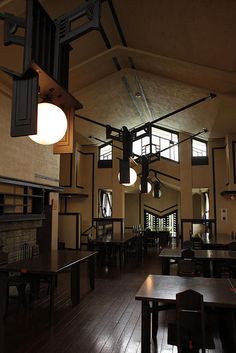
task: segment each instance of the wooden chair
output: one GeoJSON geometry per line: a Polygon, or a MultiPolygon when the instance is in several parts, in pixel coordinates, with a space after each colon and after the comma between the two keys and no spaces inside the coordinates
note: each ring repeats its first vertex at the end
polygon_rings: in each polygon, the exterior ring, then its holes
{"type": "MultiPolygon", "coordinates": [[[[221,276],[225,277],[236,278],[236,263],[233,259],[232,261],[223,261],[217,266],[220,266],[220,275],[218,276],[223,277],[221,276]]],[[[236,242],[232,242],[228,244],[228,248],[229,252],[232,251],[236,251],[236,242]]]]}
{"type": "MultiPolygon", "coordinates": [[[[27,284],[30,282],[28,277],[23,274],[19,273],[15,274],[15,273],[8,277],[8,283],[7,281],[8,286],[7,295],[7,306],[8,306],[10,294],[10,289],[11,287],[15,287],[17,291],[18,295],[18,301],[20,307],[21,303],[25,309],[27,304],[26,296],[26,292],[25,294],[27,284]]],[[[18,258],[19,260],[23,260],[31,257],[32,255],[32,251],[31,246],[27,243],[23,243],[19,249],[18,254],[18,258]]]]}
{"type": "Polygon", "coordinates": [[[183,249],[192,249],[193,245],[193,242],[191,240],[187,240],[183,242],[183,249]]]}
{"type": "Polygon", "coordinates": [[[170,234],[169,231],[160,231],[158,232],[159,242],[159,247],[162,248],[168,247],[169,243],[169,238],[170,234]]]}
{"type": "Polygon", "coordinates": [[[176,294],[176,322],[168,324],[168,344],[177,346],[178,350],[178,353],[191,352],[199,352],[199,348],[204,353],[206,352],[206,349],[214,349],[215,347],[212,332],[208,329],[206,330],[204,309],[203,296],[199,293],[190,289],[180,293],[176,294]]]}
{"type": "Polygon", "coordinates": [[[192,240],[193,245],[192,248],[196,250],[200,250],[203,249],[203,240],[199,237],[193,237],[192,240]]]}
{"type": "Polygon", "coordinates": [[[194,250],[190,249],[184,249],[183,251],[182,249],[181,255],[182,259],[190,259],[188,260],[194,259],[195,255],[194,250]]]}
{"type": "Polygon", "coordinates": [[[178,276],[193,277],[196,275],[196,269],[194,260],[188,259],[183,259],[178,262],[177,270],[177,274],[178,276]]]}
{"type": "Polygon", "coordinates": [[[154,232],[149,229],[146,229],[144,232],[142,239],[144,250],[145,253],[147,253],[148,246],[149,247],[156,247],[157,245],[157,232],[154,232]]]}

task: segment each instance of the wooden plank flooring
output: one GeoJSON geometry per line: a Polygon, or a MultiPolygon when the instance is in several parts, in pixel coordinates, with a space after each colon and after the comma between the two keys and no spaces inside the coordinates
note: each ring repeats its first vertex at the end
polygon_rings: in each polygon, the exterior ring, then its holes
{"type": "MultiPolygon", "coordinates": [[[[148,274],[160,274],[160,263],[156,252],[149,252],[139,267],[131,258],[126,268],[122,273],[114,267],[107,272],[103,266],[97,270],[94,292],[89,290],[86,263],[82,267],[82,296],[80,304],[72,308],[69,299],[69,273],[59,275],[56,301],[55,322],[51,329],[48,325],[48,306],[47,287],[41,292],[41,297],[30,310],[25,313],[21,307],[17,312],[16,302],[11,300],[5,324],[5,330],[0,349],[0,353],[131,353],[141,353],[141,334],[140,325],[141,303],[134,299],[138,289],[148,274]]],[[[167,315],[163,312],[160,316],[160,327],[158,331],[158,348],[152,347],[152,352],[161,353],[177,353],[176,348],[167,344],[167,332],[166,327],[167,315]]],[[[223,353],[219,340],[216,340],[217,347],[214,352],[223,353]]]]}

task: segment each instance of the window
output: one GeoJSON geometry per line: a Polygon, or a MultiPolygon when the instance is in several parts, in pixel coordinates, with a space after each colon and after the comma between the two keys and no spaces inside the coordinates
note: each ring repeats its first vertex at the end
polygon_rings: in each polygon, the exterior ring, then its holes
{"type": "Polygon", "coordinates": [[[164,231],[166,230],[170,232],[170,236],[172,237],[176,237],[177,233],[177,211],[167,214],[162,217],[158,216],[157,215],[146,210],[144,210],[144,225],[145,229],[149,228],[152,230],[160,231],[164,231]]]}
{"type": "Polygon", "coordinates": [[[103,189],[99,190],[99,218],[104,218],[113,216],[112,215],[112,191],[102,190],[103,189]]]}
{"type": "Polygon", "coordinates": [[[104,145],[99,148],[99,160],[112,160],[112,146],[109,142],[109,144],[104,145]]]}
{"type": "Polygon", "coordinates": [[[207,144],[206,142],[194,139],[192,139],[192,156],[195,157],[203,157],[207,156],[207,144]]]}
{"type": "Polygon", "coordinates": [[[99,153],[98,164],[98,168],[112,168],[112,143],[110,142],[108,143],[103,145],[99,147],[99,153]]]}
{"type": "Polygon", "coordinates": [[[140,156],[145,155],[151,154],[150,153],[150,137],[148,136],[144,136],[146,137],[140,138],[140,139],[133,142],[133,153],[140,156]]]}
{"type": "Polygon", "coordinates": [[[178,146],[172,146],[178,143],[178,135],[170,131],[160,129],[156,127],[152,127],[151,132],[151,136],[146,136],[139,139],[133,142],[133,150],[134,154],[141,156],[143,155],[156,154],[160,151],[165,150],[161,154],[162,157],[178,162],[179,160],[179,151],[178,146]]]}
{"type": "Polygon", "coordinates": [[[173,160],[177,162],[179,161],[179,156],[178,145],[176,146],[172,146],[179,142],[178,141],[178,135],[169,131],[164,130],[154,127],[152,129],[152,153],[156,154],[159,150],[160,151],[164,150],[160,155],[165,158],[173,160]]]}
{"type": "Polygon", "coordinates": [[[192,164],[195,165],[207,165],[208,163],[207,143],[207,142],[200,140],[196,139],[192,139],[192,164]]]}

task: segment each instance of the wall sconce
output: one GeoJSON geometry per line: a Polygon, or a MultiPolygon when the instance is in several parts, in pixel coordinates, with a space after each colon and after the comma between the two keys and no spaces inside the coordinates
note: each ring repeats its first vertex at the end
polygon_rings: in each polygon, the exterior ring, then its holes
{"type": "Polygon", "coordinates": [[[67,119],[65,114],[62,109],[55,105],[51,103],[47,102],[43,102],[38,104],[37,115],[37,135],[29,135],[30,139],[37,143],[44,145],[50,145],[55,143],[61,140],[64,136],[66,132],[67,128],[67,119]]]}
{"type": "Polygon", "coordinates": [[[24,48],[23,73],[17,73],[5,67],[0,67],[0,70],[11,76],[13,80],[11,131],[11,137],[26,136],[30,136],[31,139],[39,143],[46,144],[53,144],[59,141],[54,147],[54,153],[73,153],[73,145],[74,111],[83,107],[67,90],[68,86],[69,68],[69,59],[71,47],[69,43],[93,30],[100,30],[100,1],[97,0],[84,5],[57,18],[54,22],[44,9],[38,0],[26,0],[26,18],[23,19],[7,13],[0,13],[0,20],[4,20],[4,45],[8,46],[12,44],[19,45],[24,48]],[[42,97],[50,96],[51,102],[57,106],[60,113],[56,120],[56,124],[52,128],[48,113],[46,117],[42,119],[46,121],[47,136],[42,138],[38,137],[45,128],[41,124],[41,105],[38,106],[38,93],[42,97]],[[83,17],[84,21],[82,25],[74,26],[70,24],[83,17]],[[59,125],[63,127],[56,137],[54,136],[55,130],[58,130],[59,125]],[[65,115],[67,119],[67,130],[64,116],[65,115]],[[48,133],[53,135],[53,137],[48,138],[48,133]],[[22,34],[18,34],[19,27],[22,34]],[[58,119],[62,120],[61,124],[58,119]]]}

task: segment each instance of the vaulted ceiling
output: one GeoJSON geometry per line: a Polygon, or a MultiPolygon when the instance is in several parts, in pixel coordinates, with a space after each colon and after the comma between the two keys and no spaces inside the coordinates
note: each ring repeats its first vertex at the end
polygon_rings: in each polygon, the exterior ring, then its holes
{"type": "MultiPolygon", "coordinates": [[[[69,90],[83,104],[83,108],[79,113],[92,119],[119,128],[125,125],[130,128],[158,118],[214,92],[217,96],[160,122],[161,126],[193,134],[204,128],[209,129],[208,133],[202,135],[203,138],[218,138],[230,133],[236,133],[236,23],[236,1],[214,0],[180,0],[176,1],[166,0],[108,0],[101,3],[101,23],[110,45],[107,48],[100,31],[92,31],[72,43],[73,49],[70,56],[70,71],[69,90]],[[120,36],[113,16],[117,16],[123,36],[123,41],[120,36]]],[[[22,49],[14,46],[3,47],[3,23],[0,23],[1,34],[0,41],[0,65],[9,67],[18,71],[22,71],[22,49]]],[[[45,0],[40,2],[53,19],[85,3],[81,0],[45,0]]],[[[105,129],[76,118],[76,129],[81,136],[80,143],[92,143],[97,142],[87,138],[92,135],[105,140],[105,129]]],[[[9,12],[19,16],[24,16],[24,0],[1,0],[0,5],[0,12],[9,12]]],[[[1,74],[0,79],[4,83],[10,85],[10,80],[1,74]]]]}

